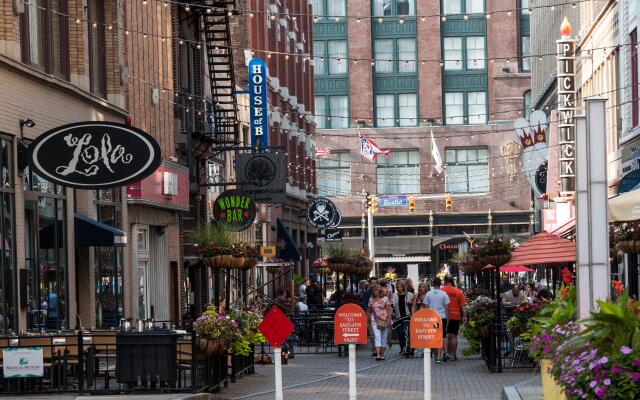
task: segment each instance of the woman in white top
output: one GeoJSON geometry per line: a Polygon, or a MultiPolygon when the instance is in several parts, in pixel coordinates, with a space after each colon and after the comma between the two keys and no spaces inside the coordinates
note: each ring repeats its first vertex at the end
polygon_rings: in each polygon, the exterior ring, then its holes
{"type": "Polygon", "coordinates": [[[412,312],[413,294],[407,291],[406,285],[404,281],[399,281],[396,286],[396,292],[393,294],[392,301],[394,317],[394,324],[399,341],[401,354],[406,355],[409,353],[408,333],[408,329],[412,312]]]}

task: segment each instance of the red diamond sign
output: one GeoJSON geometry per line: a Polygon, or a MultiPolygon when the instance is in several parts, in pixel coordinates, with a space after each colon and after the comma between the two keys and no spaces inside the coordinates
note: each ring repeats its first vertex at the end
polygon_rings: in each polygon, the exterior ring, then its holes
{"type": "Polygon", "coordinates": [[[273,306],[264,317],[258,328],[259,330],[265,337],[272,347],[279,348],[284,342],[294,329],[294,325],[277,306],[273,306]]]}

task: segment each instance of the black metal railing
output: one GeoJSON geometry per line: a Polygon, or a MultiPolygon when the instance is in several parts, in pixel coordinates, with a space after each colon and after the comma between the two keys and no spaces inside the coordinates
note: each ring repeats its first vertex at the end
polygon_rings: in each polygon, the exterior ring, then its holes
{"type": "Polygon", "coordinates": [[[490,328],[489,335],[481,339],[481,355],[487,364],[488,368],[493,372],[507,372],[513,369],[534,368],[537,364],[529,357],[528,342],[518,336],[513,336],[506,328],[506,323],[512,315],[506,311],[501,314],[501,318],[494,321],[490,328]]]}

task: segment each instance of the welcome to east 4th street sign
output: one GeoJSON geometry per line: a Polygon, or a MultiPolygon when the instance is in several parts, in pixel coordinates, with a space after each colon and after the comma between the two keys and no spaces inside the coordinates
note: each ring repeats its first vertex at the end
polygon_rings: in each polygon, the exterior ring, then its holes
{"type": "Polygon", "coordinates": [[[91,190],[121,186],[143,179],[158,169],[162,161],[160,146],[153,137],[141,130],[121,124],[109,122],[82,122],[62,126],[48,131],[38,137],[29,147],[29,165],[38,175],[47,180],[68,187],[91,190]]]}

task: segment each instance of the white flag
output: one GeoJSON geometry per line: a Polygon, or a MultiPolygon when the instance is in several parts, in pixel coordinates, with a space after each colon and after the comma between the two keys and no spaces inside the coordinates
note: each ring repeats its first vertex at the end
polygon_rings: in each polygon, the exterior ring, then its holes
{"type": "Polygon", "coordinates": [[[441,155],[437,146],[432,130],[431,129],[431,134],[432,156],[434,160],[434,165],[436,170],[440,175],[443,171],[442,164],[443,164],[442,160],[441,155]]]}

